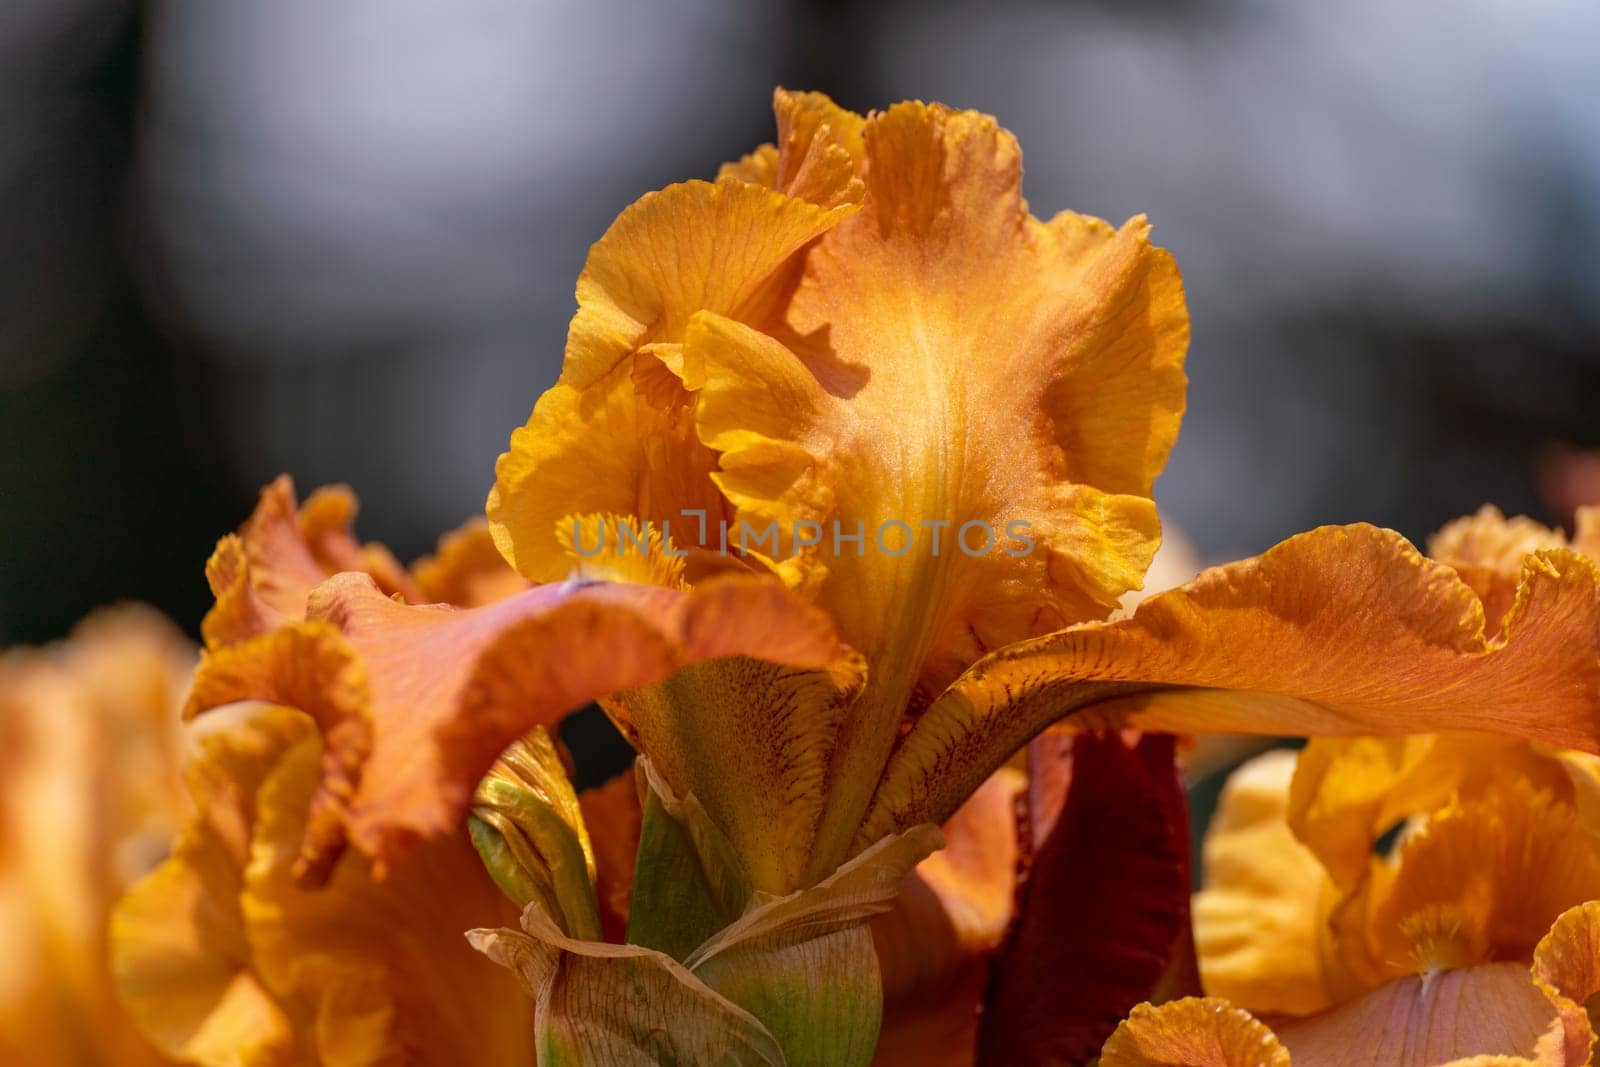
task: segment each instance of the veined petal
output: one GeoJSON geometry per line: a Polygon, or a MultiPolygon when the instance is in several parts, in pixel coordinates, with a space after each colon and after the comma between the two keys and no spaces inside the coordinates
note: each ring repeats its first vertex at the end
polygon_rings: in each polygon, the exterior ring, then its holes
{"type": "Polygon", "coordinates": [[[1065,796],[1035,814],[1054,814],[1047,833],[1037,839],[1020,889],[1018,919],[993,964],[979,1035],[980,1060],[999,1063],[1074,1063],[1089,1060],[1131,1008],[1150,997],[1176,962],[1189,970],[1177,993],[1197,992],[1189,918],[1190,867],[1187,813],[1170,735],[1125,739],[1117,734],[1043,735],[1030,747],[1030,795],[1037,810],[1048,762],[1070,770],[1065,796]]]}
{"type": "Polygon", "coordinates": [[[679,795],[692,795],[730,842],[751,886],[766,893],[786,893],[805,884],[832,772],[832,759],[838,735],[863,687],[865,669],[859,657],[842,648],[825,670],[805,670],[743,657],[687,666],[659,684],[627,690],[606,698],[602,704],[635,747],[649,754],[658,771],[679,795]]]}
{"type": "Polygon", "coordinates": [[[358,544],[350,530],[358,505],[348,486],[318,488],[303,506],[297,505],[293,481],[282,474],[262,490],[257,507],[238,533],[223,537],[206,566],[206,577],[217,600],[201,625],[207,646],[214,649],[268,633],[277,627],[304,618],[307,595],[326,578],[341,571],[366,571],[386,594],[399,593],[414,602],[423,598],[419,589],[392,555],[379,544],[358,544]]]}
{"type": "Polygon", "coordinates": [[[308,870],[327,866],[346,836],[382,869],[418,840],[456,827],[479,780],[502,749],[536,725],[553,726],[568,712],[605,693],[660,681],[685,664],[723,656],[756,655],[808,668],[828,663],[837,653],[837,640],[827,618],[767,580],[729,576],[708,581],[690,591],[602,583],[542,586],[480,608],[461,610],[441,605],[411,606],[389,599],[363,574],[341,574],[319,586],[311,598],[308,621],[204,657],[186,713],[240,700],[267,700],[306,710],[318,723],[327,742],[324,773],[306,844],[308,870]]]}
{"type": "Polygon", "coordinates": [[[774,1037],[751,1014],[722,997],[671,957],[651,949],[570,939],[532,904],[522,916],[523,931],[478,929],[467,934],[473,947],[514,972],[540,1007],[535,1044],[540,1060],[556,1064],[591,1064],[597,1067],[648,1067],[660,1063],[740,1063],[782,1065],[786,1060],[774,1037]]]}
{"type": "Polygon", "coordinates": [[[778,128],[777,145],[764,145],[737,162],[723,165],[717,177],[732,177],[762,185],[825,206],[859,202],[862,186],[855,173],[864,150],[865,118],[842,108],[822,93],[789,91],[780,87],[774,91],[774,110],[778,128]]]}
{"type": "Polygon", "coordinates": [[[1205,836],[1203,889],[1193,898],[1194,931],[1201,977],[1206,991],[1254,1012],[1307,1014],[1330,1006],[1319,965],[1318,927],[1322,917],[1326,874],[1314,855],[1294,837],[1287,820],[1291,780],[1296,774],[1296,753],[1276,750],[1251,760],[1230,775],[1205,836]]]}
{"type": "Polygon", "coordinates": [[[1499,634],[1486,633],[1482,603],[1449,567],[1425,560],[1397,534],[1365,526],[1323,528],[1290,539],[1254,559],[1209,570],[1187,586],[1150,598],[1130,619],[1075,628],[1009,648],[978,663],[924,713],[895,752],[859,841],[904,822],[940,817],[1034,732],[1072,713],[1079,727],[1122,726],[1150,729],[1338,735],[1419,733],[1441,728],[1495,733],[1593,752],[1600,750],[1597,722],[1600,698],[1600,585],[1593,562],[1568,550],[1539,552],[1526,560],[1516,602],[1499,634]]]}

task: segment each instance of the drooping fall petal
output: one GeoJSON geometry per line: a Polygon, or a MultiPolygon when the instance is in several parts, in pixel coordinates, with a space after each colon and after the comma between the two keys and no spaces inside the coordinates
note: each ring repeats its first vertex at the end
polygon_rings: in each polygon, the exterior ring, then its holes
{"type": "Polygon", "coordinates": [[[837,654],[837,641],[826,618],[769,581],[728,575],[687,591],[603,583],[542,586],[476,609],[405,605],[389,599],[364,575],[344,573],[325,582],[311,596],[307,621],[205,656],[197,675],[187,713],[245,699],[267,700],[305,710],[317,721],[327,742],[323,778],[306,836],[308,870],[325,868],[346,838],[374,859],[380,870],[417,841],[456,827],[480,778],[503,748],[537,725],[554,726],[569,712],[602,694],[659,681],[686,664],[722,656],[757,655],[801,666],[822,666],[837,654]]]}
{"type": "Polygon", "coordinates": [[[1021,742],[1044,726],[1071,714],[1079,727],[1116,726],[1161,729],[1337,735],[1417,733],[1439,728],[1495,733],[1588,751],[1600,751],[1596,693],[1600,691],[1600,581],[1591,560],[1566,550],[1546,551],[1527,557],[1515,606],[1498,634],[1486,631],[1483,604],[1451,568],[1426,560],[1398,535],[1366,526],[1323,528],[1292,538],[1254,559],[1208,570],[1191,584],[1147,600],[1131,618],[1075,628],[1008,648],[980,662],[923,714],[896,751],[860,838],[948,812],[1021,742]]]}
{"type": "Polygon", "coordinates": [[[319,741],[310,720],[288,708],[254,708],[215,723],[189,773],[198,811],[171,858],[127,895],[113,920],[113,958],[120,992],[145,1032],[170,1054],[203,1064],[445,1062],[521,1062],[529,1058],[530,1011],[515,983],[460,942],[462,929],[513,915],[461,836],[434,842],[395,866],[383,882],[374,881],[363,856],[349,855],[334,868],[327,886],[309,890],[297,885],[292,873],[310,800],[319,780],[319,741]]]}
{"type": "Polygon", "coordinates": [[[1071,766],[1064,801],[1057,806],[1031,788],[1042,813],[1055,815],[1028,862],[1016,924],[994,962],[979,1035],[980,1060],[985,1063],[1073,1063],[1089,1061],[1129,1010],[1150,996],[1176,961],[1191,970],[1182,993],[1195,990],[1189,928],[1189,837],[1186,810],[1171,736],[1149,735],[1130,744],[1117,734],[1046,735],[1030,751],[1031,785],[1052,780],[1044,765],[1071,766]]]}

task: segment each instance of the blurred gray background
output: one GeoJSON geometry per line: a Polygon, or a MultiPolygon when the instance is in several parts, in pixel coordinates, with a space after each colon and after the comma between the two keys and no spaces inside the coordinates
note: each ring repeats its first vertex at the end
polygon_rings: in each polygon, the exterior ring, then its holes
{"type": "Polygon", "coordinates": [[[1600,445],[1600,3],[1222,0],[976,5],[687,2],[547,4],[524,0],[0,0],[0,643],[55,637],[91,606],[129,597],[153,601],[193,630],[208,601],[200,568],[216,537],[246,516],[260,483],[289,470],[303,487],[348,480],[365,503],[359,530],[409,558],[482,505],[496,454],[558,370],[574,282],[589,243],[642,191],[697,175],[769,138],[771,86],[823,89],[858,110],[913,96],[991,111],[1021,138],[1029,200],[1041,216],[1068,207],[1118,221],[1145,211],[1185,272],[1193,319],[1190,413],[1157,499],[1210,560],[1243,555],[1314,523],[1372,520],[1416,537],[1486,500],[1559,522],[1565,497],[1538,493],[1538,464],[1553,444],[1600,445]]]}

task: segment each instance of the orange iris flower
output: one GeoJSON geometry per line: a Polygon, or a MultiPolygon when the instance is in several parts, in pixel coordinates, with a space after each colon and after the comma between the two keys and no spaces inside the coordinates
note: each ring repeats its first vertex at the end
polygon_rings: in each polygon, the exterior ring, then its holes
{"type": "MultiPolygon", "coordinates": [[[[349,535],[349,494],[323,491],[299,508],[282,481],[209,565],[206,647],[185,714],[250,700],[258,709],[199,756],[200,813],[166,865],[125,900],[116,930],[123,995],[163,1047],[212,1063],[216,1051],[252,1034],[261,1058],[865,1063],[879,1038],[880,1003],[966,990],[950,1018],[964,1030],[976,1002],[972,955],[995,947],[1003,925],[1058,950],[1057,929],[1078,929],[1072,951],[1100,950],[1083,917],[1115,914],[1115,896],[1075,884],[1110,796],[1139,796],[1166,886],[1187,869],[1174,855],[1171,744],[1149,731],[1393,736],[1449,728],[1600,752],[1600,581],[1589,559],[1561,545],[1522,556],[1507,593],[1369,526],[1321,528],[1144,601],[1133,615],[1105,622],[1161,542],[1151,487],[1174,443],[1184,403],[1188,326],[1180,279],[1143,219],[1033,218],[1023,198],[1016,140],[985,115],[909,102],[863,118],[816,94],[778,93],[778,140],[724,169],[643,197],[590,250],[559,380],[512,436],[480,527],[458,534],[430,567],[409,570],[349,535]],[[583,803],[536,732],[597,699],[641,755],[634,793],[626,781],[583,803]],[[1040,829],[1023,911],[1005,900],[1014,885],[975,856],[1009,858],[1007,798],[1026,788],[1040,829]],[[949,967],[894,947],[894,892],[912,867],[949,967]],[[1038,745],[1027,785],[1003,770],[1015,753],[1056,721],[1105,732],[1072,743],[1070,784],[1049,788],[1052,740],[1038,745]],[[507,965],[532,999],[458,940],[507,965]],[[525,906],[519,930],[494,884],[525,906]]],[[[1167,979],[1186,904],[1142,931],[1150,947],[1094,1019],[1059,1040],[1093,1049],[1095,1029],[1167,979]]],[[[1037,994],[1026,959],[997,962],[997,983],[1037,994]]]]}

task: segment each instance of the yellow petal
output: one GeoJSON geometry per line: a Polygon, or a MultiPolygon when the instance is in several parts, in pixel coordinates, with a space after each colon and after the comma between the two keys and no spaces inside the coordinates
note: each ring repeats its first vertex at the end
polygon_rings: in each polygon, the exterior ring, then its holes
{"type": "Polygon", "coordinates": [[[364,857],[351,854],[336,866],[327,885],[310,890],[297,885],[294,870],[304,828],[304,810],[319,780],[319,748],[314,739],[291,750],[262,787],[242,902],[255,971],[284,1001],[318,1006],[314,1018],[323,1063],[356,1065],[383,1061],[517,1063],[531,1058],[528,1007],[515,983],[465,945],[461,934],[479,923],[507,921],[513,913],[483,870],[475,852],[460,833],[425,844],[375,882],[364,857]]]}
{"type": "MultiPolygon", "coordinates": [[[[736,317],[769,315],[773,288],[787,289],[796,255],[854,209],[860,186],[849,171],[830,163],[828,173],[845,184],[816,202],[730,177],[712,183],[688,181],[645,196],[623,212],[593,249],[577,287],[579,310],[570,327],[561,380],[537,402],[528,423],[513,434],[509,450],[499,459],[487,510],[498,546],[518,571],[537,581],[559,580],[564,561],[554,540],[558,519],[573,513],[630,515],[655,524],[673,522],[675,541],[705,547],[705,538],[688,538],[683,511],[698,509],[712,531],[725,515],[708,477],[715,461],[696,439],[684,387],[665,382],[652,389],[636,383],[636,355],[648,365],[659,357],[641,349],[680,342],[691,315],[704,309],[736,317]]],[[[808,179],[803,193],[821,195],[808,179]]]]}
{"type": "Polygon", "coordinates": [[[794,92],[779,87],[774,93],[774,108],[778,129],[778,146],[765,144],[736,163],[724,165],[717,175],[752,182],[825,206],[860,201],[861,185],[855,173],[864,149],[864,118],[838,106],[822,92],[794,92]]]}
{"type": "Polygon", "coordinates": [[[1314,855],[1295,839],[1287,822],[1290,782],[1295,773],[1296,756],[1290,751],[1275,751],[1249,761],[1230,776],[1205,835],[1203,888],[1193,899],[1194,933],[1201,975],[1206,991],[1253,1012],[1303,1014],[1325,1009],[1330,1004],[1318,962],[1318,932],[1326,874],[1314,855]]]}
{"type": "Polygon", "coordinates": [[[294,1020],[253,971],[241,900],[255,823],[259,787],[291,747],[314,736],[311,722],[287,709],[261,708],[212,730],[186,771],[198,811],[176,843],[171,858],[130,890],[118,905],[111,924],[112,960],[120,996],[146,1036],[171,1057],[204,1064],[287,1064],[293,1061],[297,1040],[294,1020]]]}
{"type": "Polygon", "coordinates": [[[822,666],[838,652],[829,620],[769,581],[731,576],[707,581],[691,591],[600,583],[537,587],[485,607],[408,606],[385,597],[366,575],[347,573],[326,581],[312,596],[309,621],[209,655],[201,662],[188,713],[244,699],[268,700],[302,709],[316,719],[327,741],[324,772],[307,839],[308,871],[325,869],[346,837],[383,867],[419,840],[455,829],[482,774],[505,747],[536,725],[555,725],[568,712],[605,693],[659,681],[683,665],[721,656],[758,655],[800,666],[822,666]]]}
{"type": "Polygon", "coordinates": [[[1347,889],[1368,873],[1375,845],[1382,835],[1407,819],[1432,812],[1457,796],[1478,796],[1495,781],[1517,779],[1569,796],[1559,764],[1519,741],[1486,735],[1443,733],[1402,737],[1314,738],[1299,756],[1287,817],[1296,837],[1314,853],[1337,886],[1347,889]]]}
{"type": "Polygon", "coordinates": [[[1579,830],[1575,809],[1522,780],[1513,778],[1434,814],[1420,830],[1406,838],[1399,852],[1397,874],[1373,910],[1377,959],[1393,973],[1431,973],[1446,968],[1496,960],[1528,959],[1558,916],[1570,908],[1600,896],[1600,860],[1589,838],[1579,830]]]}
{"type": "Polygon", "coordinates": [[[877,807],[860,837],[947,812],[1028,736],[1067,714],[1081,727],[1337,735],[1414,733],[1445,729],[1487,732],[1598,752],[1596,691],[1600,691],[1600,582],[1589,559],[1564,550],[1539,553],[1526,560],[1518,596],[1501,635],[1486,634],[1482,603],[1451,569],[1424,559],[1397,534],[1365,526],[1323,528],[1290,539],[1254,559],[1209,570],[1187,586],[1150,598],[1130,619],[1077,628],[1006,649],[977,664],[923,715],[898,748],[879,789],[877,807]]]}
{"type": "Polygon", "coordinates": [[[1290,1056],[1271,1031],[1247,1013],[1217,999],[1187,998],[1156,1007],[1145,1003],[1134,1010],[1106,1042],[1099,1061],[1102,1067],[1290,1067],[1290,1056]]]}

